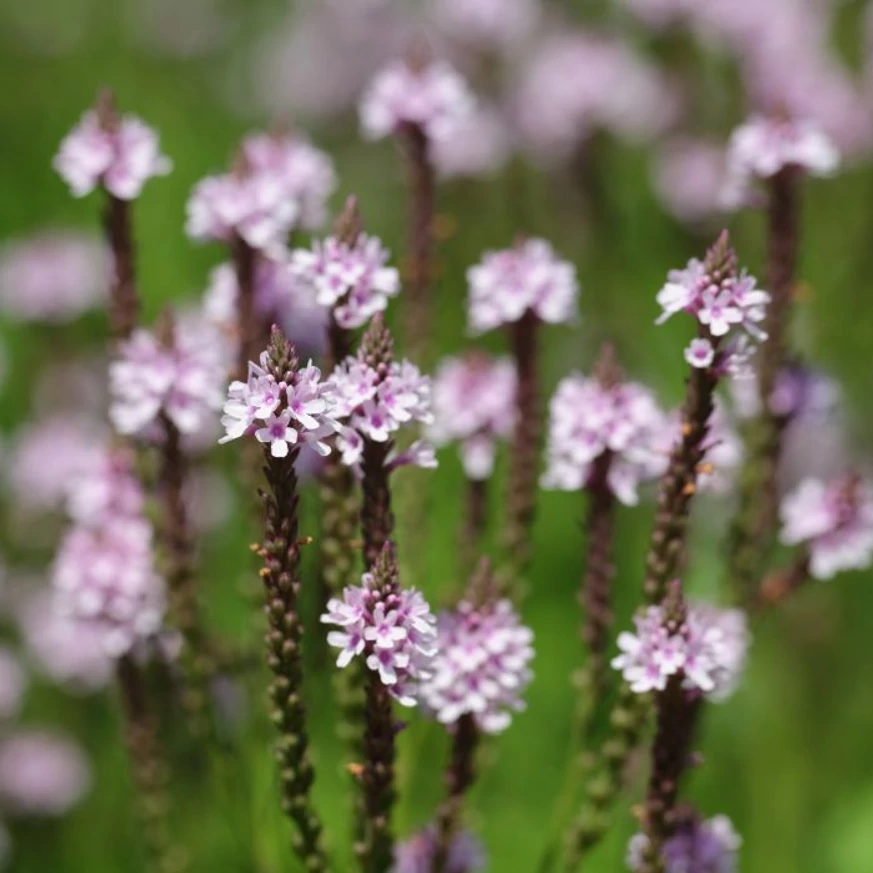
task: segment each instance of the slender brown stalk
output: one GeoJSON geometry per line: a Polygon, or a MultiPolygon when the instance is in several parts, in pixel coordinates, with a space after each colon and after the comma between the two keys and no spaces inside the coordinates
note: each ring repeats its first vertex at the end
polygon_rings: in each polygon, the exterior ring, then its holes
{"type": "Polygon", "coordinates": [[[788,358],[788,341],[798,257],[800,206],[800,177],[798,168],[786,167],[771,179],[769,189],[767,279],[771,297],[764,326],[769,337],[760,350],[757,373],[760,412],[750,425],[747,436],[747,459],[742,472],[738,509],[731,531],[728,573],[738,600],[746,602],[755,597],[757,584],[772,547],[778,520],[778,496],[777,478],[786,421],[771,409],[771,399],[778,376],[788,358]]]}
{"type": "Polygon", "coordinates": [[[125,655],[116,664],[116,676],[124,710],[126,743],[138,802],[144,842],[150,871],[154,873],[170,873],[184,870],[186,865],[184,857],[172,844],[170,833],[170,806],[168,794],[168,768],[162,754],[155,723],[149,711],[147,691],[141,669],[131,656],[125,655]]]}
{"type": "Polygon", "coordinates": [[[804,553],[787,567],[775,570],[765,576],[759,587],[756,599],[752,606],[758,611],[779,605],[795,592],[806,584],[810,578],[809,555],[804,553]]]}
{"type": "Polygon", "coordinates": [[[247,374],[249,361],[256,361],[262,346],[262,327],[255,305],[255,285],[258,253],[238,235],[231,244],[231,253],[238,287],[237,305],[238,354],[236,372],[237,378],[244,380],[247,374]]]}
{"type": "MultiPolygon", "coordinates": [[[[264,565],[261,574],[265,592],[268,627],[266,638],[268,664],[274,675],[270,690],[274,721],[280,733],[276,751],[279,763],[283,809],[297,827],[293,848],[308,872],[319,873],[329,868],[322,844],[322,823],[312,804],[311,789],[315,774],[309,758],[305,708],[302,698],[302,625],[298,612],[298,599],[301,587],[297,480],[295,466],[300,446],[293,446],[286,458],[274,458],[266,447],[264,453],[264,473],[269,488],[261,493],[265,509],[265,533],[262,551],[264,565]]],[[[268,369],[279,382],[292,380],[297,363],[293,350],[278,329],[274,329],[268,350],[268,369]]]]}
{"type": "MultiPolygon", "coordinates": [[[[392,700],[377,671],[368,670],[366,684],[366,710],[363,746],[364,756],[362,779],[365,818],[364,838],[357,848],[365,873],[386,873],[393,862],[393,839],[391,816],[396,794],[394,782],[395,738],[399,726],[394,722],[392,700]]],[[[384,545],[373,567],[375,586],[383,601],[400,592],[396,556],[393,544],[389,539],[384,545]]]]}
{"type": "Polygon", "coordinates": [[[475,567],[482,548],[482,542],[487,525],[487,508],[488,496],[487,481],[483,479],[467,479],[465,494],[465,517],[461,532],[461,557],[462,571],[464,575],[469,575],[475,567]]]}
{"type": "Polygon", "coordinates": [[[537,352],[538,318],[532,311],[528,311],[519,321],[512,325],[512,347],[517,371],[516,420],[511,449],[504,540],[507,562],[503,584],[506,589],[518,595],[523,587],[531,556],[531,536],[535,510],[541,428],[537,352]]]}
{"type": "Polygon", "coordinates": [[[431,864],[430,873],[451,873],[447,866],[450,859],[450,851],[460,825],[464,797],[475,779],[475,755],[479,740],[479,731],[473,716],[465,713],[454,726],[450,761],[445,773],[445,781],[447,796],[437,815],[435,847],[431,864]]]}

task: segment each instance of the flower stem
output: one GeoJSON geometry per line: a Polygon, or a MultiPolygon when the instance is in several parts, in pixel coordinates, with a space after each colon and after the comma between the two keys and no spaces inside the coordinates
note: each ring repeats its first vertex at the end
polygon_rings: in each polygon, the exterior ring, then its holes
{"type": "Polygon", "coordinates": [[[474,479],[467,479],[466,483],[465,518],[461,533],[461,560],[463,576],[469,576],[475,568],[481,553],[483,537],[487,526],[487,504],[488,496],[486,480],[474,479]]]}
{"type": "Polygon", "coordinates": [[[231,251],[237,283],[237,321],[238,339],[237,378],[245,380],[249,361],[256,361],[262,345],[262,333],[255,302],[255,280],[258,256],[256,251],[240,237],[235,237],[231,245],[231,251]]]}

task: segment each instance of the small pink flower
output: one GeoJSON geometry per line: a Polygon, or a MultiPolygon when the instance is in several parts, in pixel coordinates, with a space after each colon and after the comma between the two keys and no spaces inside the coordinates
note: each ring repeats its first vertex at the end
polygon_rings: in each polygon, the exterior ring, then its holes
{"type": "Polygon", "coordinates": [[[694,338],[684,352],[685,360],[693,367],[700,369],[705,369],[711,366],[715,358],[715,352],[710,340],[703,338],[694,338]]]}

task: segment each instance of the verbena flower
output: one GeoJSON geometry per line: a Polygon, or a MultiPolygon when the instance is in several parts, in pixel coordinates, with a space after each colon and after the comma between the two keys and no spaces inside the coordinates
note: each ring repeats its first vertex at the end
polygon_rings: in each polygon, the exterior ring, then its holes
{"type": "Polygon", "coordinates": [[[733,133],[728,147],[726,177],[722,195],[723,203],[730,207],[737,207],[750,199],[754,193],[756,183],[775,175],[785,168],[792,167],[815,176],[830,176],[839,166],[839,153],[829,137],[813,123],[796,119],[754,116],[733,133]]]}
{"type": "Polygon", "coordinates": [[[82,798],[91,785],[91,773],[87,760],[78,746],[65,737],[42,730],[22,730],[5,737],[0,743],[0,803],[14,814],[56,816],[64,814],[82,798]]]}
{"type": "Polygon", "coordinates": [[[404,705],[411,706],[418,702],[420,684],[429,677],[436,641],[435,619],[421,593],[414,589],[381,595],[370,572],[361,577],[361,585],[345,587],[341,598],[331,598],[321,622],[340,628],[328,633],[328,643],[341,650],[336,663],[344,668],[356,657],[362,656],[368,669],[375,672],[394,698],[404,705]]]}
{"type": "MultiPolygon", "coordinates": [[[[738,865],[737,856],[742,840],[727,817],[720,815],[704,821],[696,819],[681,824],[664,845],[662,849],[666,873],[735,873],[738,865]]],[[[634,872],[642,869],[649,838],[641,833],[632,837],[628,845],[626,862],[629,869],[634,872]]]]}
{"type": "Polygon", "coordinates": [[[0,309],[14,319],[28,321],[66,322],[105,302],[109,286],[109,256],[104,244],[89,235],[72,231],[48,230],[20,240],[13,240],[0,247],[0,309]]]}
{"type": "Polygon", "coordinates": [[[127,115],[120,118],[113,130],[102,124],[96,111],[90,109],[82,117],[79,123],[64,139],[54,160],[54,168],[69,186],[74,196],[85,196],[99,186],[103,186],[110,193],[121,200],[131,200],[137,197],[148,179],[169,173],[172,167],[171,161],[161,153],[157,133],[135,116],[127,115]]]}
{"type": "Polygon", "coordinates": [[[325,222],[328,201],[336,186],[336,174],[330,157],[299,135],[256,134],[248,137],[242,142],[242,153],[250,173],[266,175],[274,179],[284,192],[285,196],[297,204],[299,212],[299,226],[306,230],[319,229],[325,222]]]}
{"type": "Polygon", "coordinates": [[[542,477],[542,487],[575,491],[584,488],[592,471],[593,462],[606,451],[612,454],[607,481],[608,486],[621,502],[632,506],[638,502],[638,485],[661,475],[666,468],[669,448],[664,439],[668,419],[658,406],[651,392],[642,385],[626,382],[605,388],[597,378],[589,378],[576,374],[562,380],[551,402],[546,469],[542,477]]]}
{"type": "Polygon", "coordinates": [[[873,488],[870,483],[857,477],[849,476],[826,482],[809,478],[801,482],[797,489],[784,498],[780,510],[782,524],[781,539],[786,545],[804,544],[808,547],[811,576],[818,579],[830,579],[840,571],[866,568],[873,560],[873,488]]]}
{"type": "MultiPolygon", "coordinates": [[[[262,257],[257,260],[254,277],[254,306],[262,323],[276,323],[297,349],[317,354],[324,346],[327,316],[323,307],[319,306],[310,290],[301,286],[293,272],[290,263],[283,257],[262,257]]],[[[234,337],[237,327],[238,278],[233,263],[222,263],[211,271],[203,305],[204,316],[227,336],[234,337]]]]}
{"type": "Polygon", "coordinates": [[[229,387],[221,421],[226,433],[218,442],[225,443],[243,436],[248,436],[269,447],[271,455],[278,458],[287,456],[292,445],[307,444],[324,456],[330,451],[324,440],[337,431],[334,391],[331,384],[322,380],[320,370],[311,363],[295,371],[290,382],[279,382],[268,370],[269,363],[268,352],[263,352],[260,365],[250,362],[247,382],[233,381],[229,387]]]}
{"type": "Polygon", "coordinates": [[[308,293],[321,306],[332,310],[338,324],[345,329],[353,329],[366,324],[373,315],[386,309],[389,300],[400,292],[400,276],[395,268],[386,265],[390,256],[378,238],[360,234],[354,245],[349,245],[332,236],[322,242],[316,241],[311,249],[298,249],[292,252],[289,269],[301,293],[308,293]]]}
{"type": "Polygon", "coordinates": [[[10,719],[18,713],[27,682],[26,674],[20,662],[10,649],[5,646],[0,646],[0,719],[10,719]]]}
{"type": "MultiPolygon", "coordinates": [[[[334,414],[343,426],[337,441],[345,465],[355,466],[359,464],[363,450],[363,437],[383,444],[403,427],[416,422],[427,425],[432,423],[430,378],[422,375],[416,366],[407,361],[393,362],[385,368],[375,369],[360,356],[348,358],[336,368],[330,379],[335,399],[334,414]]],[[[418,450],[408,456],[408,462],[436,466],[435,458],[425,450],[426,444],[418,443],[418,450]]],[[[398,467],[397,456],[393,460],[393,465],[398,467]]]]}
{"type": "MultiPolygon", "coordinates": [[[[437,845],[436,827],[429,825],[395,846],[394,861],[390,873],[431,873],[437,845]]],[[[485,869],[486,859],[484,848],[479,840],[468,831],[460,830],[454,836],[450,845],[444,868],[444,873],[473,873],[485,869]]]]}
{"type": "Polygon", "coordinates": [[[530,663],[534,655],[532,631],[522,623],[511,603],[507,599],[485,606],[476,606],[464,601],[451,611],[439,615],[436,652],[431,677],[422,684],[422,705],[444,724],[452,724],[465,714],[473,715],[480,729],[488,733],[499,733],[510,725],[513,713],[524,709],[523,694],[532,677],[530,663]]]}
{"type": "Polygon", "coordinates": [[[110,366],[110,388],[111,392],[110,419],[119,433],[144,435],[165,415],[183,435],[193,435],[207,430],[216,422],[224,397],[224,386],[228,367],[223,343],[210,327],[201,323],[181,322],[175,327],[172,347],[166,347],[153,332],[140,328],[120,345],[117,358],[110,366]]]}
{"type": "Polygon", "coordinates": [[[435,167],[441,178],[491,176],[502,170],[511,156],[512,142],[508,125],[496,108],[480,105],[454,124],[451,136],[440,138],[434,142],[431,155],[435,167]]]}
{"type": "Polygon", "coordinates": [[[696,319],[700,333],[685,350],[685,358],[692,367],[704,369],[714,367],[737,376],[746,376],[748,360],[754,344],[766,340],[766,334],[761,327],[770,298],[768,293],[757,288],[755,279],[744,271],[737,275],[731,268],[716,276],[709,275],[702,261],[692,258],[684,269],[669,271],[667,282],[658,294],[656,299],[663,311],[655,323],[662,324],[676,313],[684,311],[696,319]]]}
{"type": "Polygon", "coordinates": [[[703,605],[691,605],[683,622],[677,626],[666,623],[662,606],[649,606],[634,618],[635,633],[623,632],[618,636],[618,645],[621,652],[612,662],[613,667],[620,670],[633,691],[639,693],[664,689],[669,678],[675,675],[682,677],[684,687],[693,693],[703,693],[709,700],[722,701],[733,692],[744,668],[749,639],[745,615],[741,610],[724,609],[703,605]]]}
{"type": "Polygon", "coordinates": [[[545,322],[559,323],[572,321],[576,314],[576,300],[579,289],[573,265],[558,258],[550,244],[543,239],[527,239],[510,249],[486,253],[481,262],[467,271],[469,288],[468,309],[468,323],[471,331],[476,334],[517,321],[529,311],[545,322]]]}
{"type": "Polygon", "coordinates": [[[301,215],[298,202],[288,196],[280,178],[271,173],[244,172],[212,176],[202,179],[193,189],[187,204],[186,232],[193,240],[231,242],[237,235],[254,249],[274,253],[283,251],[288,235],[301,215]]]}
{"type": "Polygon", "coordinates": [[[474,99],[464,79],[446,62],[434,61],[414,65],[405,61],[395,61],[378,73],[362,96],[359,109],[361,126],[364,136],[369,139],[380,139],[397,132],[408,126],[420,127],[429,139],[434,140],[450,135],[455,124],[473,109],[474,99]]]}
{"type": "Polygon", "coordinates": [[[105,651],[113,657],[123,655],[157,635],[162,627],[165,605],[164,583],[153,565],[153,530],[143,514],[144,496],[132,472],[132,459],[123,452],[108,453],[103,465],[71,484],[69,507],[74,523],[62,540],[53,566],[52,581],[59,609],[65,614],[92,626],[99,635],[105,651]]]}
{"type": "Polygon", "coordinates": [[[432,390],[433,422],[427,434],[438,446],[457,441],[466,477],[472,480],[487,479],[493,471],[497,441],[509,438],[512,434],[515,417],[516,371],[513,362],[507,358],[492,358],[482,353],[472,352],[464,357],[448,358],[441,363],[434,378],[432,390]]]}

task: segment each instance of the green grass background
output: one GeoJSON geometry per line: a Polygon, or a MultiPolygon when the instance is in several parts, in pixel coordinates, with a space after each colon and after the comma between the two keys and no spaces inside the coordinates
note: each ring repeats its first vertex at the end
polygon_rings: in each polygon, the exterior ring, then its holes
{"type": "MultiPolygon", "coordinates": [[[[750,873],[868,873],[873,867],[873,583],[870,573],[852,573],[809,589],[758,627],[746,682],[733,699],[708,711],[701,747],[706,763],[688,782],[687,793],[707,814],[727,813],[743,835],[742,869],[750,873]]],[[[239,136],[269,118],[241,119],[228,112],[219,84],[235,74],[244,37],[275,20],[280,3],[231,3],[240,33],[224,53],[196,61],[162,60],[137,47],[123,24],[129,7],[111,0],[62,4],[53,0],[2,0],[0,22],[55,20],[62,29],[86,18],[87,41],[73,54],[55,57],[30,53],[11,25],[0,28],[0,238],[22,235],[52,224],[98,229],[97,198],[74,202],[49,166],[59,141],[103,83],[115,88],[120,103],[159,128],[164,149],[176,162],[173,175],[150,184],[135,208],[140,280],[148,319],[166,302],[190,300],[203,289],[209,267],[224,256],[217,247],[191,245],[182,232],[185,199],[198,177],[222,167],[239,136]]],[[[666,270],[699,253],[715,227],[690,235],[662,212],[650,188],[647,153],[604,140],[595,151],[598,203],[592,208],[578,188],[522,167],[519,179],[450,184],[440,191],[439,213],[451,218],[454,232],[440,244],[434,343],[445,354],[463,348],[464,271],[485,248],[507,245],[517,229],[511,216],[525,214],[526,232],[545,236],[577,264],[582,287],[580,326],[545,330],[545,392],[572,367],[588,368],[602,339],[614,339],[628,373],[653,385],[665,404],[678,402],[682,391],[684,325],[654,329],[655,296],[666,270]]],[[[529,706],[507,733],[488,745],[483,773],[473,794],[469,822],[487,843],[493,872],[532,871],[552,825],[555,802],[566,776],[573,695],[569,676],[580,660],[575,595],[582,562],[581,497],[561,493],[540,494],[531,593],[523,613],[536,632],[536,677],[527,695],[529,706]]],[[[853,444],[861,456],[873,447],[871,253],[873,173],[863,165],[807,187],[801,273],[807,287],[795,323],[796,346],[840,380],[846,393],[853,444]]],[[[278,804],[270,747],[272,729],[263,716],[264,674],[251,678],[240,731],[206,782],[183,754],[174,755],[175,829],[191,852],[193,871],[296,871],[278,804]]],[[[113,695],[82,701],[38,685],[29,697],[24,721],[58,721],[80,739],[93,759],[96,783],[86,801],[60,824],[14,824],[14,870],[23,873],[118,873],[143,869],[113,695]]],[[[405,207],[402,171],[391,144],[363,145],[348,119],[314,134],[336,161],[340,182],[335,205],[348,193],[358,193],[368,230],[380,235],[394,252],[402,251],[405,207]]],[[[240,593],[240,579],[251,573],[250,530],[241,507],[227,529],[205,541],[203,583],[212,625],[242,639],[253,638],[260,616],[240,593]]],[[[455,556],[462,479],[455,455],[446,450],[438,473],[427,476],[428,537],[412,579],[438,601],[458,584],[455,556]]],[[[346,849],[346,783],[326,670],[318,666],[309,676],[307,692],[318,771],[316,794],[338,850],[338,870],[353,869],[346,849]]],[[[426,821],[438,799],[445,738],[414,713],[401,742],[399,829],[403,834],[426,821]]],[[[56,333],[4,323],[1,330],[12,361],[0,411],[4,434],[27,416],[36,370],[56,353],[56,333]]],[[[700,594],[718,597],[729,497],[698,502],[689,583],[700,594]]],[[[619,622],[625,624],[638,596],[652,503],[619,512],[617,595],[619,622]]],[[[634,826],[629,807],[641,798],[640,782],[616,810],[616,827],[587,867],[593,873],[622,870],[623,847],[634,826]]],[[[763,250],[761,217],[746,215],[731,221],[743,263],[760,274],[763,250]]],[[[83,349],[103,333],[101,319],[89,319],[67,332],[83,349]]],[[[5,553],[39,568],[49,557],[24,549],[5,533],[5,553]]],[[[234,446],[215,451],[215,462],[230,470],[239,456],[234,446]]],[[[308,528],[317,533],[314,493],[305,496],[308,528]]],[[[500,350],[504,338],[490,335],[481,344],[500,350]]],[[[726,115],[717,124],[725,132],[740,118],[726,115]]],[[[492,502],[500,515],[499,485],[492,502]]]]}

